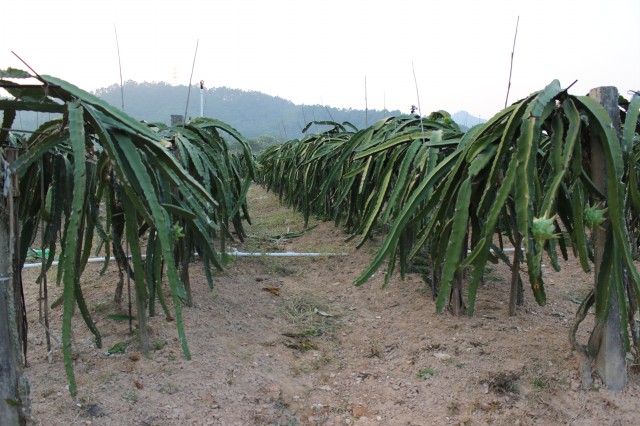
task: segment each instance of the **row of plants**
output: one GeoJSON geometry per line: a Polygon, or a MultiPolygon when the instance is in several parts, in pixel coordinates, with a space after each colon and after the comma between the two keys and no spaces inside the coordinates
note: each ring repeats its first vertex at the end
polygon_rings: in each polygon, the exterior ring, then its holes
{"type": "Polygon", "coordinates": [[[384,118],[367,129],[358,131],[348,123],[322,122],[311,122],[303,130],[308,131],[312,126],[329,126],[328,130],[308,135],[300,140],[292,140],[269,148],[259,154],[258,161],[262,166],[258,179],[261,184],[278,193],[282,202],[304,212],[306,221],[312,214],[344,224],[349,231],[360,234],[357,230],[370,229],[373,223],[370,218],[375,218],[391,194],[379,189],[380,177],[385,183],[384,188],[395,187],[397,192],[390,197],[392,206],[386,214],[400,207],[415,184],[415,180],[404,180],[414,158],[421,172],[429,170],[454,146],[463,134],[447,113],[442,110],[423,120],[413,114],[384,118]],[[433,137],[433,143],[420,143],[423,138],[430,141],[433,137]],[[399,194],[406,182],[406,192],[399,194]],[[373,208],[372,214],[366,213],[373,208]]]}
{"type": "MultiPolygon", "coordinates": [[[[121,270],[132,279],[141,347],[145,353],[150,349],[146,317],[156,315],[156,301],[160,304],[167,318],[175,321],[185,358],[190,358],[182,317],[182,304],[191,304],[191,290],[187,266],[196,252],[202,262],[209,284],[213,287],[212,268],[222,269],[226,261],[225,240],[245,237],[242,220],[249,220],[245,196],[255,172],[254,160],[246,141],[237,131],[216,119],[198,118],[174,127],[139,122],[91,94],[61,79],[42,75],[32,76],[22,70],[10,69],[0,72],[0,86],[12,95],[14,99],[0,99],[0,106],[3,116],[0,138],[20,153],[10,170],[19,177],[21,238],[16,269],[20,271],[32,244],[40,245],[46,256],[45,269],[51,268],[55,258],[59,259],[56,282],[63,287],[62,351],[71,394],[75,396],[77,391],[73,370],[71,326],[74,310],[77,306],[86,324],[95,336],[96,346],[101,348],[101,335],[86,305],[80,278],[92,253],[102,250],[105,255],[103,271],[108,267],[110,256],[114,256],[121,270]],[[60,118],[46,122],[27,137],[11,131],[18,111],[31,111],[63,114],[60,118]],[[242,152],[230,153],[227,140],[233,140],[242,146],[242,152]],[[166,292],[170,295],[173,312],[164,296],[166,292]]],[[[122,297],[123,272],[115,290],[116,301],[122,297]]]]}
{"type": "MultiPolygon", "coordinates": [[[[488,262],[505,261],[512,269],[510,311],[514,315],[517,302],[522,299],[521,262],[525,267],[535,300],[542,305],[546,303],[545,283],[541,266],[543,253],[547,254],[554,268],[560,270],[559,257],[577,256],[583,269],[589,272],[595,259],[593,236],[602,229],[606,242],[594,289],[581,305],[572,338],[588,309],[595,304],[597,328],[606,322],[612,293],[621,301],[619,314],[625,349],[630,350],[630,335],[637,354],[640,336],[635,316],[640,298],[640,277],[633,263],[638,247],[640,208],[638,186],[639,121],[640,96],[634,95],[630,103],[621,97],[617,112],[624,127],[618,135],[606,110],[589,96],[572,96],[556,82],[499,112],[487,122],[462,133],[443,111],[427,117],[403,116],[383,120],[362,131],[346,134],[335,129],[273,147],[258,156],[262,167],[259,182],[284,196],[285,203],[310,213],[343,221],[353,236],[366,240],[375,226],[388,230],[374,259],[354,283],[361,286],[387,261],[385,285],[398,265],[402,276],[413,263],[429,264],[438,312],[448,304],[455,313],[466,311],[473,316],[476,295],[488,262]],[[596,182],[601,163],[605,165],[600,187],[596,182]],[[513,257],[508,257],[504,247],[516,248],[513,257]]],[[[600,345],[593,340],[589,347],[592,357],[600,345]]]]}

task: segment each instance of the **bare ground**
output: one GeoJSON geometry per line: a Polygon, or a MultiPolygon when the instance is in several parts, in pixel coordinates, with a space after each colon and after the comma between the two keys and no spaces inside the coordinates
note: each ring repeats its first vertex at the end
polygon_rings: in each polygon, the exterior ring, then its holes
{"type": "MultiPolygon", "coordinates": [[[[119,307],[111,301],[118,276],[115,266],[99,277],[100,264],[90,266],[81,280],[88,303],[105,341],[100,350],[80,317],[74,319],[75,363],[79,392],[77,399],[69,397],[59,346],[54,343],[51,365],[48,361],[43,328],[38,322],[36,270],[24,271],[29,317],[29,376],[34,419],[41,425],[433,425],[450,424],[479,425],[630,425],[639,424],[640,383],[637,371],[632,365],[628,387],[620,393],[609,392],[598,382],[590,389],[582,389],[575,355],[571,351],[567,335],[578,305],[575,301],[587,294],[593,280],[573,259],[563,263],[559,274],[546,265],[548,302],[543,308],[534,303],[529,290],[516,318],[507,316],[509,271],[503,266],[493,266],[479,292],[475,318],[436,314],[431,292],[418,274],[409,274],[404,281],[395,278],[382,290],[383,269],[359,289],[351,284],[373,257],[380,236],[356,251],[356,241],[345,243],[346,234],[331,223],[313,222],[318,227],[298,238],[267,238],[304,229],[299,215],[278,206],[274,197],[257,187],[250,191],[250,206],[255,216],[248,243],[237,248],[248,250],[346,252],[349,256],[310,258],[236,258],[216,279],[215,289],[208,289],[201,264],[195,262],[190,269],[194,294],[194,306],[183,311],[192,360],[184,361],[174,322],[168,322],[162,313],[150,320],[152,350],[148,358],[139,353],[135,331],[130,335],[127,322],[110,319],[105,315],[127,312],[126,303],[119,307]],[[121,342],[125,350],[109,356],[106,351],[121,342]]],[[[59,340],[61,309],[51,312],[52,334],[59,340]]],[[[593,314],[578,334],[581,341],[586,343],[593,314]]],[[[61,290],[53,285],[50,289],[52,300],[61,290]]]]}

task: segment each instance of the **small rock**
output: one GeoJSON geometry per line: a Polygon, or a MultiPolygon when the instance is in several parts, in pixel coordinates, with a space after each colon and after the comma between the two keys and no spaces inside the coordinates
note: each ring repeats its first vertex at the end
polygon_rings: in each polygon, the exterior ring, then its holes
{"type": "Polygon", "coordinates": [[[445,353],[439,352],[441,353],[435,353],[434,356],[439,359],[443,361],[449,360],[452,358],[451,355],[445,353]]]}
{"type": "Polygon", "coordinates": [[[354,406],[352,409],[352,415],[357,418],[359,418],[365,416],[366,412],[365,408],[361,406],[354,406]]]}
{"type": "Polygon", "coordinates": [[[86,410],[88,414],[94,417],[99,417],[103,415],[103,410],[97,404],[93,404],[86,410]]]}

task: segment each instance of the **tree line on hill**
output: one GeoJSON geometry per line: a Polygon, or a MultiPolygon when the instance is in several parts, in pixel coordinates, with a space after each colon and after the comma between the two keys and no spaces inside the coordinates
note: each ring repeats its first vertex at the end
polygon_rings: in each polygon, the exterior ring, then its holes
{"type": "MultiPolygon", "coordinates": [[[[301,137],[303,128],[309,121],[348,121],[358,128],[363,128],[384,117],[399,114],[401,111],[392,111],[368,110],[344,109],[320,105],[297,105],[289,100],[255,91],[248,91],[224,87],[204,89],[204,116],[221,120],[235,128],[248,139],[263,137],[272,138],[276,140],[287,140],[301,137]]],[[[200,89],[196,87],[192,88],[190,94],[187,86],[183,85],[174,86],[166,83],[140,83],[129,81],[123,86],[125,111],[133,117],[151,122],[161,122],[169,124],[171,115],[184,115],[186,107],[188,118],[197,117],[200,113],[200,89]],[[187,97],[189,97],[189,104],[187,109],[187,97]]],[[[119,84],[96,90],[97,95],[111,104],[117,106],[121,105],[121,93],[119,84]]]]}
{"type": "MultiPolygon", "coordinates": [[[[204,116],[218,119],[232,126],[251,142],[252,148],[257,151],[275,143],[303,137],[303,129],[310,121],[320,121],[349,122],[359,129],[365,128],[382,118],[411,112],[409,104],[406,111],[392,110],[370,110],[337,108],[323,105],[299,105],[283,98],[266,94],[256,91],[248,91],[224,87],[204,89],[204,116]]],[[[122,89],[116,84],[95,91],[96,95],[116,107],[121,107],[123,103],[121,92],[124,94],[124,112],[139,120],[170,124],[172,115],[185,115],[185,108],[189,119],[200,115],[200,90],[195,84],[190,93],[186,85],[172,85],[162,82],[143,82],[127,81],[122,89]]],[[[20,112],[16,120],[21,129],[33,130],[43,123],[55,118],[54,114],[28,112],[20,112]]],[[[484,121],[462,110],[452,115],[453,119],[464,129],[484,121]]],[[[322,127],[312,126],[308,132],[323,131],[322,127]]]]}

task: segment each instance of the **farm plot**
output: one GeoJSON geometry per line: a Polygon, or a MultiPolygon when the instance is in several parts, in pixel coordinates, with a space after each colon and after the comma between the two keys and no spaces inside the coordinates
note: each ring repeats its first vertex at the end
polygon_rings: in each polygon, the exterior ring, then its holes
{"type": "MultiPolygon", "coordinates": [[[[248,201],[253,221],[244,244],[233,248],[252,251],[347,252],[348,256],[308,258],[238,258],[214,278],[216,286],[210,291],[200,262],[190,265],[194,306],[184,309],[184,322],[193,360],[184,361],[175,326],[161,316],[149,318],[149,333],[153,348],[148,358],[139,353],[136,334],[128,334],[128,321],[117,320],[128,313],[126,301],[120,306],[113,304],[113,290],[119,274],[115,265],[99,277],[100,266],[89,265],[81,281],[87,295],[87,304],[103,332],[104,348],[96,349],[92,335],[81,321],[73,321],[75,367],[79,391],[77,400],[69,395],[60,349],[56,344],[49,365],[43,330],[35,313],[29,316],[29,376],[34,416],[39,424],[152,425],[307,425],[556,424],[634,424],[640,405],[640,387],[637,371],[632,368],[627,388],[619,393],[606,392],[596,380],[592,389],[582,389],[577,362],[568,339],[569,329],[582,298],[593,288],[593,276],[583,273],[578,260],[562,261],[561,273],[542,263],[549,303],[540,308],[528,291],[515,317],[510,317],[503,295],[509,287],[510,271],[505,265],[491,265],[477,299],[473,318],[436,314],[431,292],[418,274],[409,273],[403,282],[394,273],[387,288],[381,290],[386,264],[361,288],[351,285],[372,260],[384,236],[376,232],[358,251],[341,228],[310,218],[311,230],[305,233],[303,216],[279,206],[276,195],[252,186],[248,201]]],[[[37,270],[25,270],[24,278],[28,312],[37,312],[37,270]]],[[[51,321],[52,334],[60,339],[61,311],[53,310],[51,321]]],[[[590,312],[577,337],[587,339],[595,316],[590,312]]],[[[53,298],[59,289],[52,286],[53,298]]]]}
{"type": "MultiPolygon", "coordinates": [[[[26,140],[8,134],[18,109],[65,112],[62,121],[44,124],[26,141],[30,149],[3,175],[20,177],[20,192],[26,196],[17,218],[23,230],[13,271],[19,271],[39,223],[43,227],[41,248],[52,262],[59,233],[63,250],[56,281],[65,287],[48,300],[63,301],[63,311],[43,320],[57,345],[51,351],[32,317],[29,347],[47,346],[35,354],[33,373],[46,362],[64,364],[66,382],[47,369],[42,380],[35,379],[35,416],[46,425],[55,410],[62,418],[55,423],[142,424],[306,424],[542,423],[632,422],[638,394],[637,365],[640,337],[636,315],[640,294],[640,277],[636,266],[640,199],[638,188],[638,121],[640,97],[622,101],[613,88],[593,90],[589,97],[568,95],[557,81],[495,115],[489,122],[463,133],[445,112],[385,119],[362,131],[335,122],[332,130],[285,144],[260,157],[256,174],[248,147],[241,157],[231,157],[218,129],[242,141],[235,131],[209,119],[198,119],[178,129],[145,126],[76,87],[53,77],[39,76],[35,93],[46,105],[32,103],[32,86],[3,82],[20,100],[1,101],[4,110],[2,138],[18,145],[26,140]],[[126,298],[121,297],[121,272],[100,273],[85,264],[95,241],[94,227],[102,241],[113,241],[116,258],[127,260],[121,239],[125,235],[134,266],[126,298]],[[347,254],[298,259],[240,258],[227,265],[227,248],[243,251],[311,251],[347,254]],[[54,172],[73,171],[73,187],[64,184],[66,202],[45,196],[47,159],[65,163],[54,172]],[[243,199],[253,177],[278,193],[280,200],[302,211],[302,217],[274,206],[276,198],[253,188],[251,210],[260,214],[247,233],[242,223],[249,211],[243,199]],[[110,194],[104,229],[97,208],[109,188],[110,194]],[[316,215],[345,225],[344,231],[312,220],[316,215]],[[525,295],[519,273],[527,273],[533,295],[525,295]],[[78,328],[72,319],[81,315],[92,334],[78,328]],[[511,262],[504,253],[506,239],[516,250],[511,262]],[[591,376],[592,360],[605,386],[591,376]],[[163,306],[164,317],[156,315],[155,297],[163,306]],[[187,346],[187,333],[198,343],[193,351],[187,346]],[[592,260],[597,278],[576,271],[589,271],[592,260]],[[234,193],[214,191],[233,183],[234,193]],[[510,269],[491,266],[500,258],[510,269]],[[591,329],[588,347],[579,344],[591,329]],[[361,235],[356,246],[345,243],[361,235]],[[173,302],[174,316],[164,301],[173,302]],[[503,318],[507,302],[510,321],[503,318]],[[623,390],[610,395],[604,388],[623,390]]],[[[48,296],[31,284],[27,307],[9,300],[18,313],[34,311],[48,296]]],[[[0,413],[17,411],[22,397],[15,392],[0,400],[0,413]]],[[[15,335],[27,332],[17,314],[7,341],[19,359],[15,335]]],[[[10,69],[8,78],[27,79],[27,73],[10,69]]],[[[26,282],[39,284],[36,276],[26,273],[26,282]]]]}

